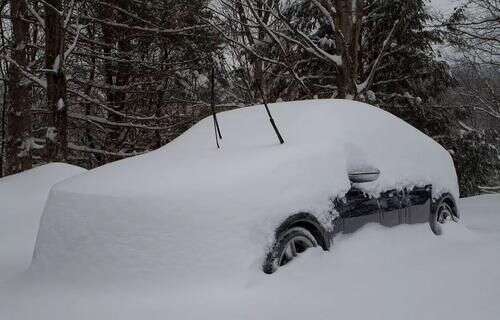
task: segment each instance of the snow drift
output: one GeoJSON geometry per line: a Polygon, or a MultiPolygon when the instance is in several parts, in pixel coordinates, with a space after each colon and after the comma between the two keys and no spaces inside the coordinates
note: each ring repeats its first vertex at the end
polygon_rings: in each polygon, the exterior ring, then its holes
{"type": "MultiPolygon", "coordinates": [[[[427,320],[462,319],[497,320],[500,313],[500,267],[500,194],[460,200],[462,223],[448,225],[454,228],[441,237],[433,236],[427,225],[403,225],[389,229],[376,225],[367,225],[358,233],[340,236],[332,251],[310,250],[272,276],[260,273],[242,285],[236,286],[225,280],[205,286],[201,284],[185,288],[171,288],[158,281],[151,283],[100,283],[89,286],[85,283],[40,283],[38,277],[23,277],[6,285],[0,282],[0,318],[9,320],[44,319],[51,320],[126,319],[193,319],[242,320],[247,319],[300,320],[312,318],[320,320],[339,319],[427,320]]],[[[34,242],[35,233],[30,238],[34,242]]]]}
{"type": "Polygon", "coordinates": [[[160,274],[169,285],[178,286],[221,278],[245,279],[237,276],[242,273],[259,272],[267,248],[272,241],[274,229],[289,215],[305,211],[313,214],[327,226],[332,217],[331,199],[344,194],[350,186],[347,176],[347,169],[368,165],[381,169],[379,181],[362,186],[367,193],[376,194],[386,189],[433,185],[434,197],[447,191],[458,198],[457,179],[451,158],[447,151],[427,136],[389,113],[361,103],[344,100],[315,100],[270,105],[277,123],[287,142],[284,146],[278,144],[263,107],[258,106],[220,113],[220,124],[224,137],[221,150],[216,150],[211,117],[203,120],[179,138],[162,148],[149,154],[113,163],[58,184],[51,192],[42,218],[31,271],[61,278],[76,279],[90,273],[95,280],[132,277],[155,278],[160,274]]]}
{"type": "Polygon", "coordinates": [[[53,163],[0,179],[0,224],[2,228],[0,235],[0,279],[18,270],[27,268],[31,261],[34,244],[33,234],[37,232],[41,215],[50,189],[53,185],[69,177],[79,174],[87,170],[75,166],[58,163],[53,163]]]}

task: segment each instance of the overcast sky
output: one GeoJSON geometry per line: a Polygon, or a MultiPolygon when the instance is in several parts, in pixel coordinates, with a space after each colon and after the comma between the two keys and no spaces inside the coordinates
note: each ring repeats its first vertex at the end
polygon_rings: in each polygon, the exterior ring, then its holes
{"type": "Polygon", "coordinates": [[[431,4],[437,9],[444,12],[444,13],[449,12],[460,3],[462,3],[465,1],[463,0],[431,0],[431,4]]]}

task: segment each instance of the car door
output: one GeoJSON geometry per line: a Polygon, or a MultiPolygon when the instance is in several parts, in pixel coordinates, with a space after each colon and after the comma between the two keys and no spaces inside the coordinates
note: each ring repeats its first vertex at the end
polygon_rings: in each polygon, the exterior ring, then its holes
{"type": "Polygon", "coordinates": [[[378,199],[370,196],[366,194],[357,188],[353,187],[343,198],[335,200],[335,207],[340,215],[340,218],[336,226],[338,230],[344,233],[352,233],[368,223],[374,222],[377,223],[380,221],[380,213],[378,199]]]}
{"type": "Polygon", "coordinates": [[[409,224],[424,223],[429,221],[430,214],[432,201],[432,186],[429,185],[424,187],[414,187],[414,188],[405,190],[406,198],[405,196],[405,201],[407,204],[404,215],[404,223],[409,224]]]}
{"type": "Polygon", "coordinates": [[[405,195],[403,191],[393,190],[389,190],[381,193],[379,200],[380,212],[380,223],[385,226],[392,227],[403,223],[403,217],[405,213],[405,208],[407,204],[405,200],[405,195]]]}
{"type": "Polygon", "coordinates": [[[385,226],[392,227],[401,224],[408,224],[423,223],[428,221],[430,212],[431,198],[432,191],[430,186],[422,187],[407,188],[401,191],[393,190],[382,193],[379,202],[381,213],[380,223],[385,226]]]}

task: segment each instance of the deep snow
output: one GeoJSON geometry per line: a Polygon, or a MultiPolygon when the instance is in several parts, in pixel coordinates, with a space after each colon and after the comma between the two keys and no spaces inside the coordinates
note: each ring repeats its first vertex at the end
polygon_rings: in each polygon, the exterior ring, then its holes
{"type": "Polygon", "coordinates": [[[50,189],[53,185],[69,177],[83,173],[84,169],[66,164],[54,163],[30,170],[17,175],[7,177],[0,180],[0,281],[7,278],[17,271],[27,268],[30,263],[34,246],[34,240],[33,235],[37,234],[41,214],[50,189]]]}
{"type": "Polygon", "coordinates": [[[413,127],[383,110],[362,103],[345,100],[313,100],[270,105],[271,109],[287,143],[279,145],[262,106],[251,107],[218,114],[224,137],[221,150],[217,150],[214,143],[212,118],[205,119],[174,141],[154,152],[104,166],[59,184],[52,190],[42,217],[31,272],[39,277],[68,281],[96,282],[139,277],[153,281],[161,277],[170,288],[223,280],[244,285],[248,274],[259,274],[269,245],[273,242],[275,228],[293,213],[309,212],[326,224],[331,221],[332,198],[343,195],[350,187],[347,175],[348,169],[366,166],[379,168],[382,174],[376,182],[363,185],[363,189],[372,194],[395,188],[432,185],[435,196],[447,191],[458,197],[457,180],[451,157],[441,146],[413,127]]]}
{"type": "MultiPolygon", "coordinates": [[[[161,279],[154,283],[135,281],[102,285],[66,284],[46,283],[25,275],[0,285],[0,319],[16,320],[99,319],[218,319],[283,319],[292,320],[315,319],[429,319],[470,319],[495,320],[500,313],[500,195],[492,195],[461,200],[463,223],[452,227],[444,237],[435,237],[426,225],[402,226],[390,229],[374,225],[368,225],[357,233],[337,240],[331,252],[311,250],[288,266],[271,275],[249,273],[245,284],[237,284],[225,281],[173,289],[162,285],[161,279]]],[[[0,225],[0,232],[6,231],[0,225]]],[[[34,240],[35,234],[29,239],[34,240]]]]}

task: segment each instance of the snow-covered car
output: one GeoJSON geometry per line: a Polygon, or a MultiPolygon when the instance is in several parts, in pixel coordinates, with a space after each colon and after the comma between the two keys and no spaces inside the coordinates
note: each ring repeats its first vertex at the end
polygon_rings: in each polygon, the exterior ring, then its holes
{"type": "Polygon", "coordinates": [[[186,279],[207,279],[208,273],[227,278],[249,268],[270,273],[287,264],[306,249],[318,246],[328,251],[336,234],[353,232],[372,222],[388,226],[406,223],[429,223],[434,234],[441,234],[441,224],[458,219],[457,199],[459,195],[456,173],[449,153],[429,137],[398,118],[376,107],[347,100],[313,100],[269,105],[286,143],[281,146],[277,141],[263,106],[248,107],[218,114],[223,137],[220,150],[215,145],[212,117],[203,120],[171,143],[153,152],[107,165],[63,182],[52,189],[41,222],[32,265],[32,270],[72,275],[88,272],[110,277],[120,274],[140,274],[164,273],[172,283],[183,284],[186,279]]]}

